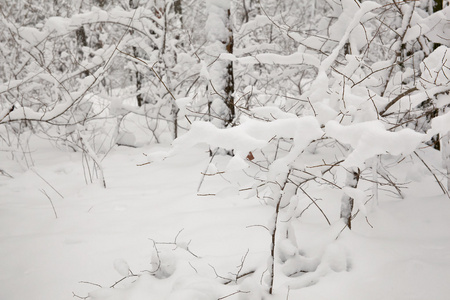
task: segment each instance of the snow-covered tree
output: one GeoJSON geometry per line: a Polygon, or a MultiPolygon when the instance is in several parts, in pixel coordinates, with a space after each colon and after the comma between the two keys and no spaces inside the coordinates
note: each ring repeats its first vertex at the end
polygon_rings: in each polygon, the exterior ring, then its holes
{"type": "MultiPolygon", "coordinates": [[[[154,142],[173,142],[167,155],[185,155],[187,148],[200,143],[231,150],[232,155],[219,158],[213,150],[204,176],[220,177],[228,186],[216,194],[241,193],[260,202],[271,215],[263,224],[252,224],[267,231],[266,247],[258,253],[248,253],[254,262],[251,269],[242,276],[238,272],[230,282],[219,276],[208,278],[215,288],[234,283],[239,299],[285,298],[288,291],[306,287],[333,272],[346,272],[351,266],[344,247],[336,240],[340,234],[370,221],[371,209],[387,191],[401,198],[409,176],[399,173],[420,163],[429,172],[447,195],[442,180],[450,190],[450,69],[449,32],[450,6],[443,0],[389,1],[328,0],[324,1],[226,0],[184,1],[179,0],[125,1],[101,0],[82,1],[4,0],[5,5],[0,7],[0,141],[7,144],[6,149],[20,148],[27,159],[27,137],[35,134],[46,137],[60,147],[81,152],[87,182],[94,181],[96,175],[106,188],[101,155],[106,155],[117,144],[135,147],[154,142]],[[310,220],[321,229],[319,247],[309,247],[309,239],[300,239],[296,232],[310,220]],[[429,165],[421,149],[430,145],[441,151],[443,167],[429,165]],[[138,131],[144,133],[143,143],[136,141],[138,131]]],[[[137,282],[158,283],[184,272],[174,265],[175,259],[155,249],[151,256],[151,270],[144,272],[137,282]]],[[[120,259],[114,266],[124,278],[136,277],[120,259]]],[[[200,261],[189,249],[188,244],[176,240],[168,246],[182,249],[200,261]]],[[[209,274],[190,265],[186,267],[199,278],[209,274]]],[[[102,292],[90,296],[102,300],[102,292]]]]}
{"type": "Polygon", "coordinates": [[[205,25],[205,31],[208,44],[205,49],[205,53],[207,56],[205,63],[209,66],[206,71],[205,78],[208,83],[208,88],[210,95],[208,101],[208,106],[209,114],[215,116],[221,122],[220,126],[227,126],[232,124],[235,117],[234,94],[235,89],[234,84],[234,74],[233,63],[219,60],[220,55],[224,53],[233,54],[234,42],[231,15],[231,5],[232,1],[206,0],[206,5],[207,17],[205,25]]]}

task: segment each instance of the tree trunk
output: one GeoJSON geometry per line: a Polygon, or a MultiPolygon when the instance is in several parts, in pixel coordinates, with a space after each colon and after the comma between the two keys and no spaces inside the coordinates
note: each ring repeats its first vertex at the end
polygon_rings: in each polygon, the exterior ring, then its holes
{"type": "Polygon", "coordinates": [[[433,4],[432,5],[433,9],[433,13],[434,13],[443,9],[443,0],[432,0],[433,4]]]}
{"type": "MultiPolygon", "coordinates": [[[[84,53],[82,49],[83,47],[87,47],[87,39],[86,32],[83,25],[76,30],[76,37],[78,48],[79,46],[78,53],[78,58],[80,61],[83,60],[84,53]]],[[[87,70],[83,72],[82,72],[81,76],[84,77],[88,76],[89,75],[89,71],[87,70]]]]}
{"type": "Polygon", "coordinates": [[[175,0],[173,4],[174,11],[176,15],[180,17],[180,20],[183,20],[181,19],[182,17],[182,10],[183,12],[182,7],[181,0],[175,0]]]}
{"type": "MultiPolygon", "coordinates": [[[[140,107],[144,104],[144,100],[141,91],[140,93],[142,86],[142,73],[138,70],[137,69],[135,73],[136,81],[136,91],[138,94],[136,97],[138,106],[140,107]]],[[[132,48],[134,57],[138,57],[138,53],[137,48],[133,46],[132,48]]],[[[137,64],[136,65],[137,67],[137,64]]]]}
{"type": "MultiPolygon", "coordinates": [[[[442,10],[443,8],[443,0],[430,0],[432,1],[432,5],[433,13],[435,13],[442,10]]],[[[433,146],[436,150],[441,151],[441,141],[440,136],[439,134],[432,138],[433,146]]],[[[433,43],[433,50],[436,50],[442,44],[438,43],[433,43]]],[[[435,112],[436,116],[438,113],[438,109],[436,109],[435,112]]]]}
{"type": "MultiPolygon", "coordinates": [[[[141,91],[140,93],[142,86],[142,79],[143,77],[141,72],[137,69],[136,69],[135,73],[136,81],[136,92],[138,93],[136,97],[138,106],[140,107],[144,104],[144,100],[141,91]]],[[[131,9],[137,9],[138,7],[138,3],[137,1],[129,0],[129,5],[131,9]]],[[[133,46],[132,48],[133,52],[133,56],[138,59],[138,52],[137,47],[133,46]]],[[[136,67],[137,68],[137,63],[135,63],[136,67]]],[[[133,34],[133,32],[130,33],[133,34]]]]}
{"type": "MultiPolygon", "coordinates": [[[[342,196],[341,203],[341,208],[340,217],[345,223],[348,227],[350,230],[351,228],[352,212],[354,203],[354,199],[349,196],[345,194],[342,196]]],[[[346,186],[353,188],[356,188],[360,177],[360,170],[358,169],[351,169],[347,175],[346,186]]]]}
{"type": "MultiPolygon", "coordinates": [[[[233,62],[231,60],[226,67],[227,72],[226,77],[226,84],[224,89],[225,93],[225,103],[229,110],[229,115],[225,122],[225,127],[232,125],[235,117],[234,93],[235,91],[233,62]]],[[[226,49],[227,53],[233,54],[233,50],[234,44],[232,27],[231,20],[231,11],[229,8],[227,11],[228,26],[227,24],[229,36],[228,37],[228,41],[226,41],[226,49]]]]}
{"type": "MultiPolygon", "coordinates": [[[[178,32],[175,34],[175,38],[179,43],[180,37],[181,36],[177,33],[181,31],[183,27],[182,24],[183,19],[182,16],[183,11],[182,8],[181,0],[175,0],[173,4],[173,9],[177,19],[178,19],[179,23],[178,24],[179,28],[174,29],[178,32]]],[[[173,135],[175,140],[178,136],[178,118],[179,108],[175,100],[176,99],[172,99],[172,103],[171,112],[173,118],[174,124],[173,135]]],[[[177,62],[178,58],[175,51],[174,55],[175,65],[177,62]]],[[[167,29],[167,22],[166,23],[166,31],[167,29]]],[[[183,46],[182,42],[180,46],[183,46]]],[[[167,20],[167,17],[165,17],[166,19],[167,20]]]]}
{"type": "Polygon", "coordinates": [[[106,0],[96,0],[96,1],[100,8],[103,8],[105,6],[106,2],[106,0]]]}

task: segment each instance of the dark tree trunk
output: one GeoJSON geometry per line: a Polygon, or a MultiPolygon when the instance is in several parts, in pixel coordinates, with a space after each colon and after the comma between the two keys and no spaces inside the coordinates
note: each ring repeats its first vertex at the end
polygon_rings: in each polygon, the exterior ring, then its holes
{"type": "MultiPolygon", "coordinates": [[[[227,65],[226,84],[224,89],[225,95],[225,103],[229,110],[229,114],[225,122],[225,126],[233,125],[233,123],[235,116],[234,94],[235,90],[233,63],[231,60],[227,65]]],[[[231,13],[230,9],[227,10],[228,24],[228,28],[229,34],[228,41],[226,41],[226,47],[227,53],[232,54],[234,45],[233,34],[231,22],[231,13]]]]}
{"type": "Polygon", "coordinates": [[[179,17],[180,19],[182,16],[182,11],[183,13],[182,7],[181,0],[175,0],[173,5],[175,14],[177,14],[179,17]]]}
{"type": "Polygon", "coordinates": [[[87,40],[86,33],[83,25],[76,30],[76,35],[77,43],[79,47],[86,47],[87,45],[87,40]]]}
{"type": "MultiPolygon", "coordinates": [[[[83,58],[84,53],[83,52],[82,47],[86,47],[88,45],[87,43],[87,39],[86,32],[83,25],[76,30],[76,36],[77,44],[79,48],[78,50],[79,60],[82,60],[83,58]]],[[[86,70],[80,75],[83,77],[85,77],[89,75],[89,71],[87,70],[86,70]]]]}
{"type": "MultiPolygon", "coordinates": [[[[138,93],[136,97],[138,106],[140,107],[144,104],[144,100],[141,91],[142,85],[142,81],[143,77],[141,72],[140,71],[136,69],[135,73],[136,81],[136,92],[138,93]]],[[[131,9],[137,9],[138,7],[137,1],[129,0],[129,5],[131,9]]],[[[133,46],[132,48],[134,57],[138,58],[138,51],[137,47],[133,46]]],[[[136,65],[135,63],[136,67],[137,69],[137,63],[136,65]]],[[[133,32],[130,33],[133,34],[133,32]]]]}
{"type": "MultiPolygon", "coordinates": [[[[178,32],[175,34],[175,38],[178,42],[180,40],[180,36],[179,31],[180,33],[183,27],[183,18],[182,14],[183,14],[182,4],[181,0],[175,0],[173,4],[173,9],[175,14],[179,21],[179,28],[174,29],[178,32]]],[[[174,99],[173,98],[172,109],[172,114],[174,122],[174,131],[173,133],[175,140],[178,136],[178,117],[179,109],[174,99]]],[[[175,51],[174,55],[175,63],[177,60],[177,56],[175,51]]],[[[182,41],[180,46],[183,46],[182,41]]],[[[167,23],[166,25],[166,31],[167,29],[167,23]]]]}
{"type": "MultiPolygon", "coordinates": [[[[138,106],[141,107],[144,103],[143,95],[142,95],[141,91],[142,85],[142,81],[143,77],[141,72],[137,70],[136,70],[135,74],[136,80],[136,90],[138,93],[138,95],[136,97],[138,106]]],[[[135,47],[133,47],[133,55],[136,57],[138,57],[137,48],[135,47]]]]}
{"type": "Polygon", "coordinates": [[[106,2],[106,0],[96,0],[96,1],[100,8],[103,8],[105,6],[106,2]]]}
{"type": "MultiPolygon", "coordinates": [[[[433,13],[435,13],[442,10],[443,8],[443,0],[431,0],[432,2],[433,13]]],[[[433,46],[434,51],[437,48],[442,45],[438,43],[434,43],[433,46]]]]}
{"type": "MultiPolygon", "coordinates": [[[[442,10],[443,8],[443,0],[431,0],[433,4],[433,13],[435,13],[442,10]]],[[[439,151],[441,150],[440,139],[440,135],[438,134],[432,138],[431,141],[434,149],[438,150],[439,151]]],[[[436,50],[442,44],[438,43],[433,43],[433,50],[436,50]]],[[[439,111],[440,110],[436,108],[434,112],[432,113],[436,116],[431,117],[433,118],[438,115],[439,111]]]]}
{"type": "Polygon", "coordinates": [[[443,0],[432,0],[433,2],[433,12],[435,12],[439,11],[443,9],[443,0]]]}

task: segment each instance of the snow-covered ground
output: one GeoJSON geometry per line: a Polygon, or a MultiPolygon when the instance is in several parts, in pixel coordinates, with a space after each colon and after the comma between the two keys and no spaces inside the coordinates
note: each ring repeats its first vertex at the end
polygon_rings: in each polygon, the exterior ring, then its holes
{"type": "MultiPolygon", "coordinates": [[[[275,209],[242,191],[239,195],[226,189],[217,196],[211,196],[227,186],[226,176],[206,176],[198,192],[198,188],[210,159],[206,146],[197,146],[161,159],[168,148],[161,145],[142,148],[116,147],[102,160],[107,187],[103,189],[100,184],[85,184],[80,154],[56,149],[42,141],[32,147],[33,168],[28,170],[11,159],[8,152],[0,152],[0,168],[12,176],[0,175],[0,299],[17,300],[72,299],[90,295],[90,299],[121,299],[126,300],[161,299],[263,299],[261,280],[269,258],[271,237],[265,228],[275,209]],[[254,272],[235,282],[227,282],[249,272],[254,272]],[[116,284],[122,277],[133,274],[142,276],[132,276],[116,284]],[[139,167],[150,160],[154,162],[139,167]]],[[[416,180],[405,192],[405,200],[382,192],[379,205],[368,210],[368,222],[361,215],[355,219],[352,232],[343,229],[337,217],[341,193],[324,195],[324,208],[332,222],[330,227],[310,209],[296,223],[297,244],[311,272],[289,279],[278,270],[275,278],[274,299],[337,300],[342,299],[445,300],[450,294],[450,201],[423,167],[411,176],[416,180]]],[[[217,166],[225,165],[227,157],[217,157],[217,166]]],[[[242,173],[241,188],[245,188],[248,180],[242,173]]],[[[276,268],[290,268],[285,265],[276,268]]]]}

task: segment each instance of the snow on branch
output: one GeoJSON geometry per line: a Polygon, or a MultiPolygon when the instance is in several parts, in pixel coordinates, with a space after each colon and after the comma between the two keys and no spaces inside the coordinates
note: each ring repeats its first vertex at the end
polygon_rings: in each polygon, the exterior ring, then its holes
{"type": "Polygon", "coordinates": [[[415,14],[413,19],[415,22],[407,31],[404,38],[405,42],[414,40],[424,35],[433,42],[444,45],[450,46],[450,39],[448,38],[450,35],[450,6],[448,6],[443,9],[425,18],[421,18],[418,14],[415,14]]]}
{"type": "Polygon", "coordinates": [[[221,129],[208,122],[194,122],[189,132],[174,141],[173,144],[174,148],[172,153],[182,152],[185,147],[191,147],[197,144],[205,143],[213,147],[217,147],[235,150],[235,154],[244,159],[251,151],[264,148],[274,137],[279,138],[293,139],[293,146],[290,152],[285,156],[274,161],[271,168],[271,175],[275,176],[285,170],[301,153],[313,140],[321,138],[323,133],[317,120],[313,117],[307,116],[308,117],[281,119],[268,122],[250,119],[245,121],[240,125],[231,128],[221,129]]]}
{"type": "Polygon", "coordinates": [[[345,167],[350,167],[363,168],[365,161],[379,154],[404,155],[408,155],[415,151],[418,146],[423,142],[429,139],[429,135],[416,132],[408,128],[395,132],[391,132],[387,130],[381,121],[377,120],[344,126],[335,121],[329,121],[326,125],[325,130],[326,134],[342,143],[350,145],[353,150],[341,165],[345,167]]]}
{"type": "Polygon", "coordinates": [[[291,65],[304,64],[313,66],[318,68],[320,65],[320,60],[316,56],[309,54],[297,52],[293,54],[284,56],[285,55],[281,55],[269,53],[258,54],[254,56],[250,56],[242,57],[238,58],[232,54],[226,53],[222,53],[219,58],[223,59],[230,60],[234,62],[238,62],[242,64],[246,64],[250,65],[257,64],[268,64],[291,65]]]}

